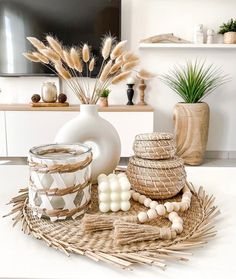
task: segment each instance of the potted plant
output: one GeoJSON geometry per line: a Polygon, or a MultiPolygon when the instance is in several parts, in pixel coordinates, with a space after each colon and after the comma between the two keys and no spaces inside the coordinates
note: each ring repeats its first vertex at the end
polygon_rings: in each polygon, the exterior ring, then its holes
{"type": "Polygon", "coordinates": [[[106,89],[102,90],[101,94],[100,92],[99,105],[102,107],[108,107],[108,97],[110,93],[110,91],[107,87],[106,89]]]}
{"type": "Polygon", "coordinates": [[[167,85],[182,98],[184,102],[178,103],[174,108],[174,114],[175,134],[177,149],[177,155],[183,158],[185,163],[191,165],[200,165],[203,161],[208,138],[209,118],[209,107],[207,103],[203,102],[203,99],[228,80],[226,76],[222,74],[221,70],[213,65],[206,66],[204,62],[200,62],[197,60],[194,62],[189,62],[184,66],[175,67],[169,74],[166,74],[161,77],[162,81],[167,85]]]}
{"type": "Polygon", "coordinates": [[[224,35],[224,43],[227,44],[235,44],[236,42],[236,20],[232,19],[225,23],[224,23],[221,25],[218,33],[224,35]]]}

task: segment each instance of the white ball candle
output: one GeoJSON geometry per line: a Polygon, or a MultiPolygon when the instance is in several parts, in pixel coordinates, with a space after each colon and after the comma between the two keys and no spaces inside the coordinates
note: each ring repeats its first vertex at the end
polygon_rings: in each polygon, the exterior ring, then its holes
{"type": "Polygon", "coordinates": [[[99,194],[99,198],[101,202],[109,202],[110,200],[110,194],[108,193],[102,192],[99,194]]]}
{"type": "Polygon", "coordinates": [[[120,186],[118,180],[115,180],[115,179],[111,181],[110,184],[110,190],[114,192],[116,192],[120,191],[120,186]]]}
{"type": "Polygon", "coordinates": [[[121,181],[120,184],[121,190],[124,191],[129,191],[131,187],[131,183],[130,185],[129,181],[121,181]]]}
{"type": "Polygon", "coordinates": [[[129,201],[131,197],[131,195],[130,191],[125,191],[120,193],[122,194],[120,196],[122,201],[129,201]]]}
{"type": "Polygon", "coordinates": [[[127,177],[126,174],[121,172],[122,173],[117,174],[118,179],[119,178],[123,177],[127,177]]]}
{"type": "Polygon", "coordinates": [[[100,174],[97,178],[98,183],[99,183],[103,181],[107,181],[108,178],[107,177],[105,174],[100,174]]]}
{"type": "Polygon", "coordinates": [[[118,202],[112,202],[111,201],[110,208],[113,212],[118,212],[116,211],[120,210],[120,203],[118,202]]]}
{"type": "Polygon", "coordinates": [[[110,203],[100,202],[99,206],[99,210],[104,213],[108,212],[110,209],[110,203]]]}
{"type": "Polygon", "coordinates": [[[118,192],[112,192],[110,195],[110,197],[111,201],[115,202],[120,201],[120,193],[118,192]]]}
{"type": "Polygon", "coordinates": [[[103,182],[99,183],[98,188],[99,191],[102,192],[109,192],[110,190],[109,183],[105,181],[101,181],[103,182]]]}
{"type": "Polygon", "coordinates": [[[131,205],[129,201],[122,201],[121,204],[121,210],[124,211],[128,211],[130,209],[131,205]]]}

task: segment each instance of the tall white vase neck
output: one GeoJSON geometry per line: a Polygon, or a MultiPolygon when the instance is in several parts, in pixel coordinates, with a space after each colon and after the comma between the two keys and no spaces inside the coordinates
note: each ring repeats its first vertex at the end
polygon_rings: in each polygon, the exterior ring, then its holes
{"type": "Polygon", "coordinates": [[[83,116],[97,117],[99,116],[98,113],[98,106],[96,105],[87,104],[84,104],[80,105],[80,116],[84,117],[83,116]]]}

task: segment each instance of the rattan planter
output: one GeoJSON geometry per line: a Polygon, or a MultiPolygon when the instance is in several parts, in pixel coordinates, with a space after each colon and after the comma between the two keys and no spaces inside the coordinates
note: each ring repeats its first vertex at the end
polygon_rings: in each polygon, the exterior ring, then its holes
{"type": "Polygon", "coordinates": [[[175,142],[173,139],[173,135],[169,133],[150,133],[145,134],[141,134],[136,136],[133,148],[135,155],[141,158],[145,159],[149,159],[156,160],[173,158],[174,156],[176,151],[175,142]]]}
{"type": "Polygon", "coordinates": [[[145,160],[135,156],[130,158],[129,163],[127,169],[127,175],[131,183],[133,188],[138,192],[147,196],[154,199],[164,199],[172,197],[179,193],[184,186],[186,182],[186,175],[182,159],[175,157],[170,160],[161,160],[157,161],[151,160],[145,160]]]}
{"type": "Polygon", "coordinates": [[[226,32],[224,35],[224,43],[227,44],[236,44],[236,32],[226,32]]]}

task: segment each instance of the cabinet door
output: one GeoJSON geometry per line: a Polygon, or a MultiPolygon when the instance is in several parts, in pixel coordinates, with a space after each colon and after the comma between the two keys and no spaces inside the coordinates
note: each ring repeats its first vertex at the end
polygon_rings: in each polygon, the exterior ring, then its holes
{"type": "Polygon", "coordinates": [[[154,118],[153,112],[101,112],[100,115],[111,123],[117,130],[120,136],[121,142],[121,157],[128,157],[133,155],[133,145],[134,139],[137,134],[153,132],[154,122],[153,124],[154,118]]]}
{"type": "Polygon", "coordinates": [[[69,120],[76,116],[79,113],[73,112],[44,111],[37,112],[39,111],[31,112],[33,111],[7,111],[6,114],[7,138],[8,152],[8,156],[18,156],[23,157],[27,156],[30,148],[37,145],[52,143],[57,132],[61,126],[69,120]]]}
{"type": "MultiPolygon", "coordinates": [[[[57,132],[63,124],[78,115],[78,112],[74,112],[42,111],[38,112],[26,111],[17,111],[19,112],[8,111],[6,114],[7,138],[8,152],[8,156],[27,156],[29,149],[34,146],[44,144],[52,143],[57,132]]],[[[120,136],[122,148],[121,155],[123,157],[128,157],[133,154],[132,147],[135,135],[141,133],[153,131],[153,112],[101,112],[100,115],[114,125],[120,136]]]]}
{"type": "Polygon", "coordinates": [[[0,112],[0,156],[5,157],[3,156],[7,156],[6,145],[6,139],[5,122],[5,112],[0,112]]]}

